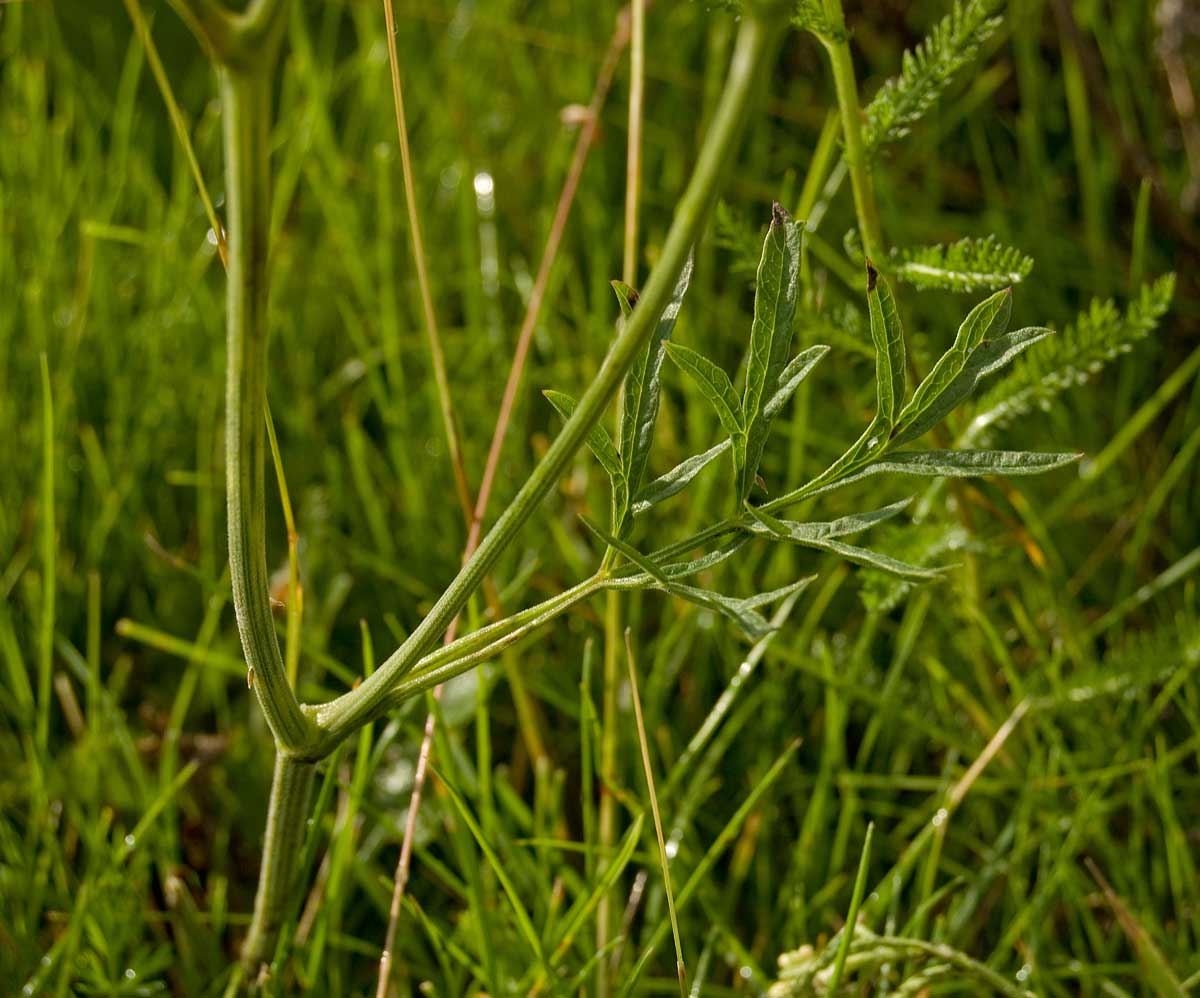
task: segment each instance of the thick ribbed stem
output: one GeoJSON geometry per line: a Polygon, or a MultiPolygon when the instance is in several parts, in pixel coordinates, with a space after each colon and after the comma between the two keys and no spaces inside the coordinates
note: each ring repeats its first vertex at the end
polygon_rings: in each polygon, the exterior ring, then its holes
{"type": "Polygon", "coordinates": [[[303,847],[312,785],[314,781],[315,764],[301,761],[282,753],[277,753],[270,797],[261,866],[252,921],[242,948],[242,963],[251,974],[272,956],[280,926],[280,922],[295,884],[296,864],[303,847]]]}
{"type": "Polygon", "coordinates": [[[314,725],[302,712],[287,678],[275,633],[270,603],[265,544],[265,414],[268,324],[268,246],[270,195],[269,135],[271,90],[276,46],[271,46],[253,70],[225,68],[219,73],[225,143],[228,258],[227,311],[226,470],[229,557],[234,603],[250,686],[254,690],[277,743],[286,751],[299,751],[314,740],[314,725]]]}

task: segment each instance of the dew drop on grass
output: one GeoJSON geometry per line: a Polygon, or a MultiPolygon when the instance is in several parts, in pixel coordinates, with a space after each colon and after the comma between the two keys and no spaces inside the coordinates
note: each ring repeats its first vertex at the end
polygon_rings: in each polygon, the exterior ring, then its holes
{"type": "Polygon", "coordinates": [[[480,171],[474,176],[473,185],[476,196],[478,212],[484,217],[489,217],[493,214],[495,206],[494,191],[494,181],[492,175],[485,171],[480,171]]]}
{"type": "Polygon", "coordinates": [[[1028,980],[1032,972],[1032,966],[1026,962],[1016,973],[1015,977],[1018,982],[1023,983],[1028,980]]]}
{"type": "Polygon", "coordinates": [[[124,972],[124,977],[128,980],[133,980],[137,977],[136,971],[132,968],[127,968],[124,972]]]}
{"type": "Polygon", "coordinates": [[[678,843],[673,839],[666,843],[665,848],[665,852],[668,859],[673,859],[676,855],[678,851],[678,843]]]}
{"type": "Polygon", "coordinates": [[[129,848],[133,848],[136,843],[136,837],[132,834],[127,834],[123,840],[125,846],[129,848]]]}
{"type": "Polygon", "coordinates": [[[948,817],[948,810],[944,808],[940,808],[932,818],[932,823],[935,828],[940,826],[945,822],[948,817]]]}

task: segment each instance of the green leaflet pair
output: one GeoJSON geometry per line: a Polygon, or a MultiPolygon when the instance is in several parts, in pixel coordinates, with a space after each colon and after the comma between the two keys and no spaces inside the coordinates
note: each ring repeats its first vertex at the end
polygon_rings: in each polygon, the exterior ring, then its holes
{"type": "MultiPolygon", "coordinates": [[[[1079,454],[991,450],[905,450],[900,448],[925,434],[974,393],[981,381],[1052,332],[1041,326],[1009,331],[1012,289],[1000,290],[975,306],[964,319],[953,342],[906,401],[905,335],[888,281],[867,261],[867,305],[876,362],[876,415],[858,439],[824,471],[799,487],[758,505],[752,501],[763,485],[759,471],[773,419],[830,348],[816,344],[790,358],[800,285],[803,228],[776,203],[760,258],[744,386],[739,394],[727,372],[703,355],[670,339],[692,275],[692,260],[684,267],[654,335],[625,380],[618,447],[602,427],[594,428],[587,443],[610,478],[612,499],[611,530],[584,522],[608,547],[630,563],[616,574],[630,588],[655,587],[729,616],[752,637],[769,629],[758,609],[808,583],[806,579],[774,592],[738,600],[681,584],[680,577],[723,562],[754,536],[764,536],[834,553],[848,560],[912,580],[936,579],[942,570],[913,565],[840,539],[900,514],[908,500],[827,522],[798,522],[776,518],[778,509],[879,472],[932,478],[1035,474],[1071,463],[1079,454]],[[728,519],[652,554],[643,554],[626,541],[636,516],[685,489],[701,470],[725,451],[731,451],[736,510],[728,519]],[[726,438],[644,485],[660,399],[663,362],[667,357],[692,381],[713,408],[726,438]],[[734,536],[709,554],[691,562],[673,563],[669,560],[728,534],[734,536]]],[[[617,282],[613,283],[626,316],[636,307],[636,292],[617,282]]],[[[564,417],[574,410],[572,397],[548,390],[546,396],[564,417]]]]}

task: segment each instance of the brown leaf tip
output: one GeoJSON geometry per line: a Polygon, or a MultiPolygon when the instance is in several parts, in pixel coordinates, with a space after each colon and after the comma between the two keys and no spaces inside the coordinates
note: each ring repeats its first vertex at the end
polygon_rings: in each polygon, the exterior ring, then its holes
{"type": "Polygon", "coordinates": [[[772,226],[778,226],[782,227],[788,220],[788,213],[778,201],[774,201],[772,205],[772,226]]]}
{"type": "Polygon", "coordinates": [[[867,291],[870,292],[876,289],[878,277],[878,272],[869,258],[866,261],[867,283],[867,291]]]}
{"type": "Polygon", "coordinates": [[[630,308],[632,310],[636,307],[640,299],[639,293],[635,289],[630,288],[627,296],[627,300],[630,308]]]}

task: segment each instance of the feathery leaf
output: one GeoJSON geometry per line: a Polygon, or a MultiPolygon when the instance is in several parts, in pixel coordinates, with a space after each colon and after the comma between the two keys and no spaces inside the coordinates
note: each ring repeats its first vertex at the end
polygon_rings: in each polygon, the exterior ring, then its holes
{"type": "Polygon", "coordinates": [[[898,279],[921,289],[940,289],[958,292],[971,292],[981,290],[994,290],[1019,283],[1031,272],[1034,260],[1014,247],[1006,246],[990,235],[982,239],[966,238],[946,246],[941,244],[893,250],[890,272],[898,279]]]}

